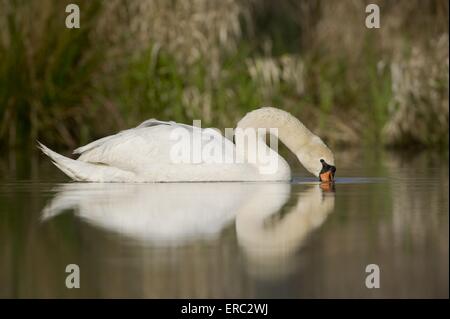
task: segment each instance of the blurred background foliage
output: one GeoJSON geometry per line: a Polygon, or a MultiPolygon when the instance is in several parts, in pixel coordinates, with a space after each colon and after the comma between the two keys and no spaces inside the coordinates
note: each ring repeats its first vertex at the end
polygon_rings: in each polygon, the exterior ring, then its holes
{"type": "Polygon", "coordinates": [[[291,112],[334,147],[356,145],[402,147],[448,148],[448,105],[449,87],[448,18],[449,2],[445,0],[314,1],[298,0],[135,0],[129,1],[107,0],[0,0],[0,148],[21,148],[34,147],[36,138],[59,149],[78,146],[91,140],[138,124],[148,118],[189,122],[193,119],[202,119],[202,126],[233,127],[247,111],[265,105],[277,106],[291,112]],[[368,3],[377,3],[381,10],[381,29],[365,28],[365,8],[368,3]],[[70,3],[79,4],[81,12],[81,29],[67,29],[65,6],[70,3]]]}

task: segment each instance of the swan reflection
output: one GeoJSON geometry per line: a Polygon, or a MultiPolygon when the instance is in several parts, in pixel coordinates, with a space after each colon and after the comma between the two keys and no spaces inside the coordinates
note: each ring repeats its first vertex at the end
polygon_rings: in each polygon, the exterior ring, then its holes
{"type": "Polygon", "coordinates": [[[291,192],[291,184],[285,183],[168,183],[146,184],[85,184],[76,183],[59,186],[56,194],[42,212],[42,219],[47,220],[67,210],[73,210],[77,216],[90,224],[135,240],[142,244],[156,246],[178,246],[200,239],[216,239],[224,229],[235,221],[238,242],[249,264],[267,267],[295,253],[301,245],[308,234],[323,223],[334,207],[334,193],[324,185],[311,185],[306,191],[299,193],[291,192]]]}

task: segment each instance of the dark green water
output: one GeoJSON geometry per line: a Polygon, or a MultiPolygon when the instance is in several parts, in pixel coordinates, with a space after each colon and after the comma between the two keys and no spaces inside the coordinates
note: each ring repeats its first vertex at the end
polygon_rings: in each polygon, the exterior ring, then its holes
{"type": "Polygon", "coordinates": [[[293,183],[108,184],[71,183],[45,159],[35,153],[31,160],[25,155],[5,154],[0,163],[0,298],[101,297],[169,298],[173,297],[208,298],[235,298],[246,297],[273,298],[360,297],[367,298],[390,297],[449,297],[448,262],[449,258],[448,183],[449,179],[448,156],[429,153],[394,154],[380,151],[342,151],[337,154],[338,177],[334,190],[322,187],[296,164],[293,183]],[[77,264],[80,268],[80,289],[68,289],[65,285],[67,264],[77,264]],[[377,264],[380,269],[380,289],[368,289],[365,284],[367,264],[377,264]]]}

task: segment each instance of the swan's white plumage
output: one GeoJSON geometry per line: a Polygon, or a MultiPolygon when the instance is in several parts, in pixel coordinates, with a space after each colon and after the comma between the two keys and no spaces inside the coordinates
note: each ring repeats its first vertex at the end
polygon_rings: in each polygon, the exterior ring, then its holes
{"type": "MultiPolygon", "coordinates": [[[[171,122],[167,122],[150,119],[131,129],[125,130],[113,135],[102,138],[75,150],[73,154],[79,154],[79,158],[75,160],[62,156],[39,143],[41,150],[52,159],[53,163],[72,179],[78,181],[109,182],[158,182],[187,181],[254,181],[269,180],[276,181],[289,180],[291,176],[289,166],[286,161],[263,142],[258,139],[258,147],[264,147],[278,163],[276,171],[270,174],[261,174],[258,164],[246,162],[242,163],[231,160],[225,160],[220,163],[205,162],[202,158],[199,162],[189,163],[174,163],[171,157],[171,151],[178,140],[173,138],[174,130],[182,129],[189,134],[191,145],[199,144],[203,147],[207,146],[211,148],[225,150],[223,159],[235,159],[236,148],[233,143],[222,135],[203,129],[201,134],[195,134],[192,126],[171,122]]],[[[334,164],[334,159],[332,153],[318,137],[313,134],[298,120],[285,111],[273,108],[266,107],[248,113],[239,123],[237,127],[268,128],[276,127],[279,131],[279,137],[298,157],[304,166],[317,177],[321,167],[320,159],[324,158],[329,164],[334,164]]]]}

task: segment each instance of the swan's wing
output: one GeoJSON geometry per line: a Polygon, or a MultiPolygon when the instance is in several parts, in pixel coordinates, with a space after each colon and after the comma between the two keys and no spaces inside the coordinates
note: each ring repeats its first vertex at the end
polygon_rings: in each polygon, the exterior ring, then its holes
{"type": "Polygon", "coordinates": [[[171,125],[154,125],[134,128],[120,132],[119,133],[94,142],[82,152],[78,160],[91,163],[102,164],[134,172],[140,172],[152,169],[157,169],[159,164],[169,162],[170,148],[173,142],[170,138],[171,125]]]}
{"type": "Polygon", "coordinates": [[[179,127],[183,127],[192,131],[193,127],[187,124],[177,123],[173,121],[162,121],[154,119],[150,119],[143,122],[137,126],[135,127],[137,128],[150,127],[160,125],[170,125],[179,127]]]}
{"type": "Polygon", "coordinates": [[[170,172],[167,166],[172,164],[171,157],[171,150],[175,143],[180,143],[171,135],[175,129],[184,129],[190,137],[190,141],[200,138],[199,144],[203,146],[208,143],[209,147],[222,148],[225,144],[228,149],[232,148],[232,143],[219,134],[203,129],[200,137],[193,133],[194,130],[192,126],[170,122],[166,122],[154,120],[149,120],[144,122],[135,128],[123,131],[111,136],[106,137],[96,141],[76,150],[77,154],[81,154],[78,160],[98,164],[103,164],[134,172],[146,173],[150,171],[170,172]]]}
{"type": "MultiPolygon", "coordinates": [[[[128,129],[115,134],[101,138],[88,144],[78,148],[73,151],[73,154],[82,154],[93,149],[102,145],[106,142],[121,135],[125,134],[130,130],[128,129]]],[[[150,119],[141,123],[140,125],[136,126],[136,128],[150,127],[160,125],[167,125],[176,124],[173,122],[161,121],[154,119],[150,119]]]]}

